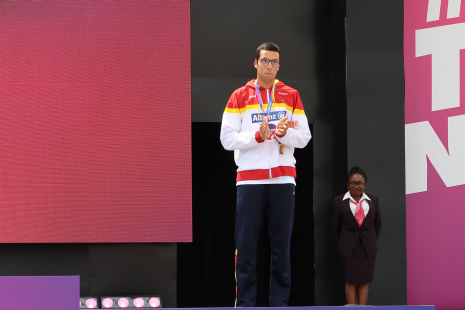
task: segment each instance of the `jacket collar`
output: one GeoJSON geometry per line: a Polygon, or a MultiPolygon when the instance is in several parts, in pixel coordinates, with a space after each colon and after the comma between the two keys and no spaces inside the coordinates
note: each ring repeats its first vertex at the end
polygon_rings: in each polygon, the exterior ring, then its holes
{"type": "MultiPolygon", "coordinates": [[[[349,191],[344,195],[344,196],[342,200],[346,200],[347,199],[352,198],[349,191]]],[[[371,200],[365,193],[363,193],[361,199],[364,199],[368,201],[372,201],[371,200]]]]}
{"type": "MultiPolygon", "coordinates": [[[[255,89],[255,84],[254,86],[255,80],[256,79],[253,79],[246,83],[246,86],[251,87],[255,89]]],[[[276,85],[277,88],[282,86],[285,84],[277,79],[275,79],[276,85]]],[[[263,89],[265,89],[261,86],[258,88],[263,89]]]]}

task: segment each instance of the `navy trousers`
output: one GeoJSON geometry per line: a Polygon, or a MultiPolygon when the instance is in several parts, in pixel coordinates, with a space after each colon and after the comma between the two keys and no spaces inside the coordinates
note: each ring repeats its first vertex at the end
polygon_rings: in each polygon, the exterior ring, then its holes
{"type": "Polygon", "coordinates": [[[236,307],[254,307],[256,303],[257,285],[256,264],[257,244],[263,216],[266,211],[269,222],[269,232],[271,247],[270,288],[269,307],[287,307],[290,292],[291,280],[290,251],[290,244],[294,220],[295,200],[295,184],[258,184],[256,185],[237,185],[237,199],[235,223],[236,267],[237,294],[236,307]]]}

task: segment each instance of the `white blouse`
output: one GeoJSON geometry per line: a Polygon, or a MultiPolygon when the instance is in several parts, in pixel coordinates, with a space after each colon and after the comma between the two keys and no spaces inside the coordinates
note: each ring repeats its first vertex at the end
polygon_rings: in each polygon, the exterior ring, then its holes
{"type": "MultiPolygon", "coordinates": [[[[362,206],[364,211],[364,215],[366,216],[369,210],[369,206],[367,202],[367,200],[371,200],[364,192],[361,197],[361,199],[364,199],[362,206]]],[[[354,215],[355,217],[356,204],[352,203],[352,201],[350,201],[350,208],[352,212],[354,215]]],[[[355,201],[351,195],[350,196],[350,191],[348,191],[343,198],[343,200],[345,200],[351,198],[355,201]]]]}

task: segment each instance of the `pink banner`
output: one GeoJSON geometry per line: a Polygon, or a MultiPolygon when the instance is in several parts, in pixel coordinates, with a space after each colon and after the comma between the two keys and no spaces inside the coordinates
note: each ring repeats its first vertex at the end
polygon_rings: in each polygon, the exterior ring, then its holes
{"type": "Polygon", "coordinates": [[[0,243],[108,242],[192,242],[191,137],[190,11],[190,1],[1,1],[0,6],[0,243]]]}
{"type": "Polygon", "coordinates": [[[465,6],[461,6],[461,0],[404,0],[405,109],[406,183],[407,257],[407,276],[408,304],[435,304],[437,309],[465,309],[464,289],[465,285],[465,224],[465,208],[462,204],[465,197],[465,108],[464,96],[465,84],[462,74],[465,70],[465,6]]]}

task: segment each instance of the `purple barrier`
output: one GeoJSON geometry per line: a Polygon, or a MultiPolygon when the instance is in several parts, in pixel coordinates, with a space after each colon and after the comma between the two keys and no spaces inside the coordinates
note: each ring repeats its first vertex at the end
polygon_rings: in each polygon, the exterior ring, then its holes
{"type": "Polygon", "coordinates": [[[79,276],[6,276],[0,278],[0,309],[5,310],[79,310],[78,304],[80,293],[80,281],[79,276]]]}

